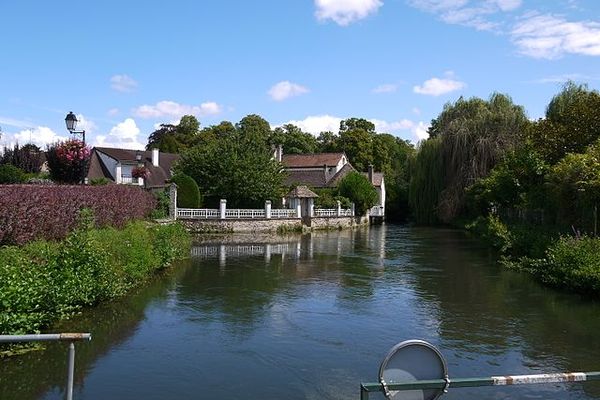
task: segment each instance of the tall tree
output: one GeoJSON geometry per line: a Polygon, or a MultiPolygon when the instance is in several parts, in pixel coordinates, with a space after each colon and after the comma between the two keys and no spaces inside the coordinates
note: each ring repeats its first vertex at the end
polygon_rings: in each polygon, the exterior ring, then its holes
{"type": "Polygon", "coordinates": [[[260,116],[255,114],[245,116],[241,121],[236,124],[236,128],[238,132],[240,140],[248,141],[254,143],[258,143],[267,144],[271,133],[270,123],[260,116]]]}
{"type": "Polygon", "coordinates": [[[299,154],[314,153],[317,151],[318,145],[317,139],[311,134],[303,131],[298,127],[292,124],[286,124],[282,126],[274,129],[271,135],[270,142],[274,145],[282,145],[285,153],[288,154],[299,154]]]}

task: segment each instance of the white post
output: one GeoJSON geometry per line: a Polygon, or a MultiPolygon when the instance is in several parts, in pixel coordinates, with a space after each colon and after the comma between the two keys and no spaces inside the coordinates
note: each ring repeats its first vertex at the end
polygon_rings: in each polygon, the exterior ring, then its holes
{"type": "Polygon", "coordinates": [[[337,204],[337,216],[340,217],[341,215],[341,203],[338,199],[337,204]]]}
{"type": "Polygon", "coordinates": [[[225,199],[221,199],[220,202],[220,217],[221,219],[225,219],[226,217],[226,206],[227,200],[225,199]]]}
{"type": "Polygon", "coordinates": [[[351,205],[351,212],[353,218],[355,215],[355,205],[353,202],[351,205]]]}
{"type": "Polygon", "coordinates": [[[301,203],[299,200],[296,206],[297,216],[297,218],[301,218],[302,217],[301,212],[301,203]]]}
{"type": "Polygon", "coordinates": [[[170,200],[169,207],[169,217],[174,220],[177,219],[177,186],[175,183],[171,183],[170,187],[169,188],[169,196],[170,200]]]}
{"type": "Polygon", "coordinates": [[[265,203],[265,218],[270,219],[271,217],[271,207],[272,205],[270,200],[266,200],[265,203]]]}
{"type": "Polygon", "coordinates": [[[308,200],[309,202],[310,216],[313,217],[314,217],[314,199],[311,198],[308,200]]]}

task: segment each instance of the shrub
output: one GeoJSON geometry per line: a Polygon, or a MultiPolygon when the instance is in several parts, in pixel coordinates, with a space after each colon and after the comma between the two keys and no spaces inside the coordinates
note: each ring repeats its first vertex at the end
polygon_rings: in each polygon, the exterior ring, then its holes
{"type": "Polygon", "coordinates": [[[90,229],[90,212],[83,215],[85,221],[62,242],[36,241],[21,247],[7,246],[0,248],[0,334],[21,334],[38,332],[54,320],[68,315],[86,306],[123,295],[130,289],[144,282],[157,271],[163,269],[176,259],[189,255],[190,237],[180,224],[149,226],[143,221],[133,222],[120,231],[111,227],[100,229],[90,229]]]}
{"type": "Polygon", "coordinates": [[[182,173],[178,173],[171,178],[171,181],[177,185],[177,207],[188,208],[198,208],[201,206],[202,200],[198,185],[191,177],[182,173]]]}
{"type": "Polygon", "coordinates": [[[97,186],[108,185],[112,181],[104,177],[100,177],[98,178],[94,178],[90,179],[89,184],[93,186],[97,186]]]}
{"type": "Polygon", "coordinates": [[[369,208],[376,204],[378,197],[377,191],[365,176],[357,172],[352,172],[342,179],[338,187],[339,194],[349,199],[355,203],[356,211],[357,215],[364,215],[369,208]]]}
{"type": "Polygon", "coordinates": [[[146,218],[154,208],[155,200],[151,194],[138,187],[122,185],[90,186],[32,185],[0,185],[0,244],[22,244],[36,239],[59,240],[65,238],[69,232],[76,228],[79,211],[83,208],[89,208],[94,212],[96,227],[110,226],[123,227],[129,220],[146,218]]]}
{"type": "Polygon", "coordinates": [[[57,143],[48,147],[46,154],[51,177],[55,182],[74,184],[83,181],[92,150],[81,141],[76,139],[72,139],[61,143],[57,143]]]}
{"type": "Polygon", "coordinates": [[[156,205],[155,209],[151,212],[151,218],[156,219],[160,219],[168,217],[169,215],[170,199],[168,190],[161,190],[163,191],[153,192],[154,197],[156,201],[156,205]]]}
{"type": "Polygon", "coordinates": [[[3,164],[5,165],[0,165],[0,184],[12,184],[21,183],[25,182],[26,176],[24,171],[12,165],[8,164],[3,164]]]}
{"type": "Polygon", "coordinates": [[[42,165],[42,153],[38,147],[32,144],[28,144],[24,146],[20,146],[17,143],[12,149],[5,146],[1,157],[0,158],[0,164],[10,164],[28,173],[39,173],[42,165]]]}

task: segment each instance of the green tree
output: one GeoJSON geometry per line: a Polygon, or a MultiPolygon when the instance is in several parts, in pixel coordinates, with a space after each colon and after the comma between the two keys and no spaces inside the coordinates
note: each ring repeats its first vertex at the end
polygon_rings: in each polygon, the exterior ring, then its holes
{"type": "Polygon", "coordinates": [[[318,145],[317,139],[311,134],[303,131],[298,127],[292,124],[286,124],[281,127],[274,129],[271,134],[270,143],[274,145],[282,145],[285,153],[288,154],[299,154],[314,153],[317,151],[318,145]]]}
{"type": "Polygon", "coordinates": [[[344,132],[355,130],[362,130],[368,133],[375,134],[375,125],[371,122],[365,119],[361,118],[348,118],[340,122],[340,126],[339,130],[340,134],[344,132]]]}
{"type": "Polygon", "coordinates": [[[200,129],[200,124],[196,117],[192,115],[184,115],[178,125],[166,124],[161,124],[159,128],[150,134],[146,148],[148,150],[156,148],[163,152],[172,153],[179,153],[192,146],[197,142],[200,129]]]}
{"type": "Polygon", "coordinates": [[[260,116],[255,114],[245,116],[241,121],[236,124],[236,128],[240,139],[249,143],[264,144],[268,143],[271,132],[270,123],[260,116]]]}
{"type": "Polygon", "coordinates": [[[284,176],[281,172],[282,166],[273,159],[271,150],[260,134],[250,133],[246,131],[239,131],[235,134],[214,142],[209,143],[205,146],[196,146],[183,154],[177,169],[193,178],[204,195],[207,206],[216,207],[222,198],[228,200],[228,207],[237,208],[263,208],[265,200],[275,200],[281,198],[283,194],[281,189],[284,176]]]}
{"type": "Polygon", "coordinates": [[[338,186],[338,191],[340,195],[349,199],[355,204],[355,210],[358,215],[364,215],[366,211],[377,203],[378,197],[377,192],[373,186],[364,175],[357,172],[351,172],[341,180],[338,186]]]}
{"type": "Polygon", "coordinates": [[[465,189],[478,179],[486,176],[508,151],[513,150],[518,143],[522,142],[528,121],[523,108],[513,103],[511,98],[502,94],[494,93],[487,101],[477,98],[466,99],[461,98],[452,104],[446,104],[443,110],[434,123],[435,135],[441,138],[441,150],[444,168],[444,187],[437,206],[438,217],[444,222],[450,222],[464,211],[465,203],[465,189]]]}
{"type": "Polygon", "coordinates": [[[366,171],[368,167],[373,161],[373,135],[367,131],[361,128],[355,128],[357,129],[352,129],[341,131],[339,137],[339,148],[344,151],[355,168],[360,171],[366,171]]]}
{"type": "Polygon", "coordinates": [[[340,151],[339,146],[339,136],[330,131],[324,131],[326,132],[321,132],[317,138],[318,148],[317,152],[324,153],[332,152],[336,152],[340,151]]]}
{"type": "Polygon", "coordinates": [[[444,187],[444,166],[442,154],[442,139],[438,136],[424,141],[420,143],[415,154],[409,161],[410,169],[409,202],[413,217],[417,223],[429,225],[435,224],[439,222],[437,210],[440,195],[444,187]]]}
{"type": "Polygon", "coordinates": [[[199,188],[194,179],[189,176],[182,173],[177,173],[171,178],[171,182],[174,182],[177,186],[177,207],[186,208],[197,208],[201,207],[202,199],[199,188]]]}

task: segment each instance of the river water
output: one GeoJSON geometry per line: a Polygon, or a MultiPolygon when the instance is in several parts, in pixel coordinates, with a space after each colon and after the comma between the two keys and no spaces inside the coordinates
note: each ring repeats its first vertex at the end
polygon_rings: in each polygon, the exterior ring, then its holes
{"type": "MultiPolygon", "coordinates": [[[[600,304],[541,286],[527,276],[503,269],[492,252],[460,231],[386,225],[363,230],[327,232],[279,238],[252,236],[203,240],[193,248],[192,257],[139,291],[117,302],[96,308],[53,327],[53,331],[85,331],[94,334],[91,342],[77,344],[75,399],[358,399],[360,382],[376,382],[379,365],[388,350],[396,343],[408,339],[425,339],[439,348],[448,362],[450,377],[463,377],[551,372],[600,370],[600,304]]],[[[0,399],[64,399],[67,346],[51,344],[45,351],[0,361],[0,399]]],[[[443,399],[600,399],[600,385],[593,383],[565,385],[544,385],[450,390],[443,399]]]]}

